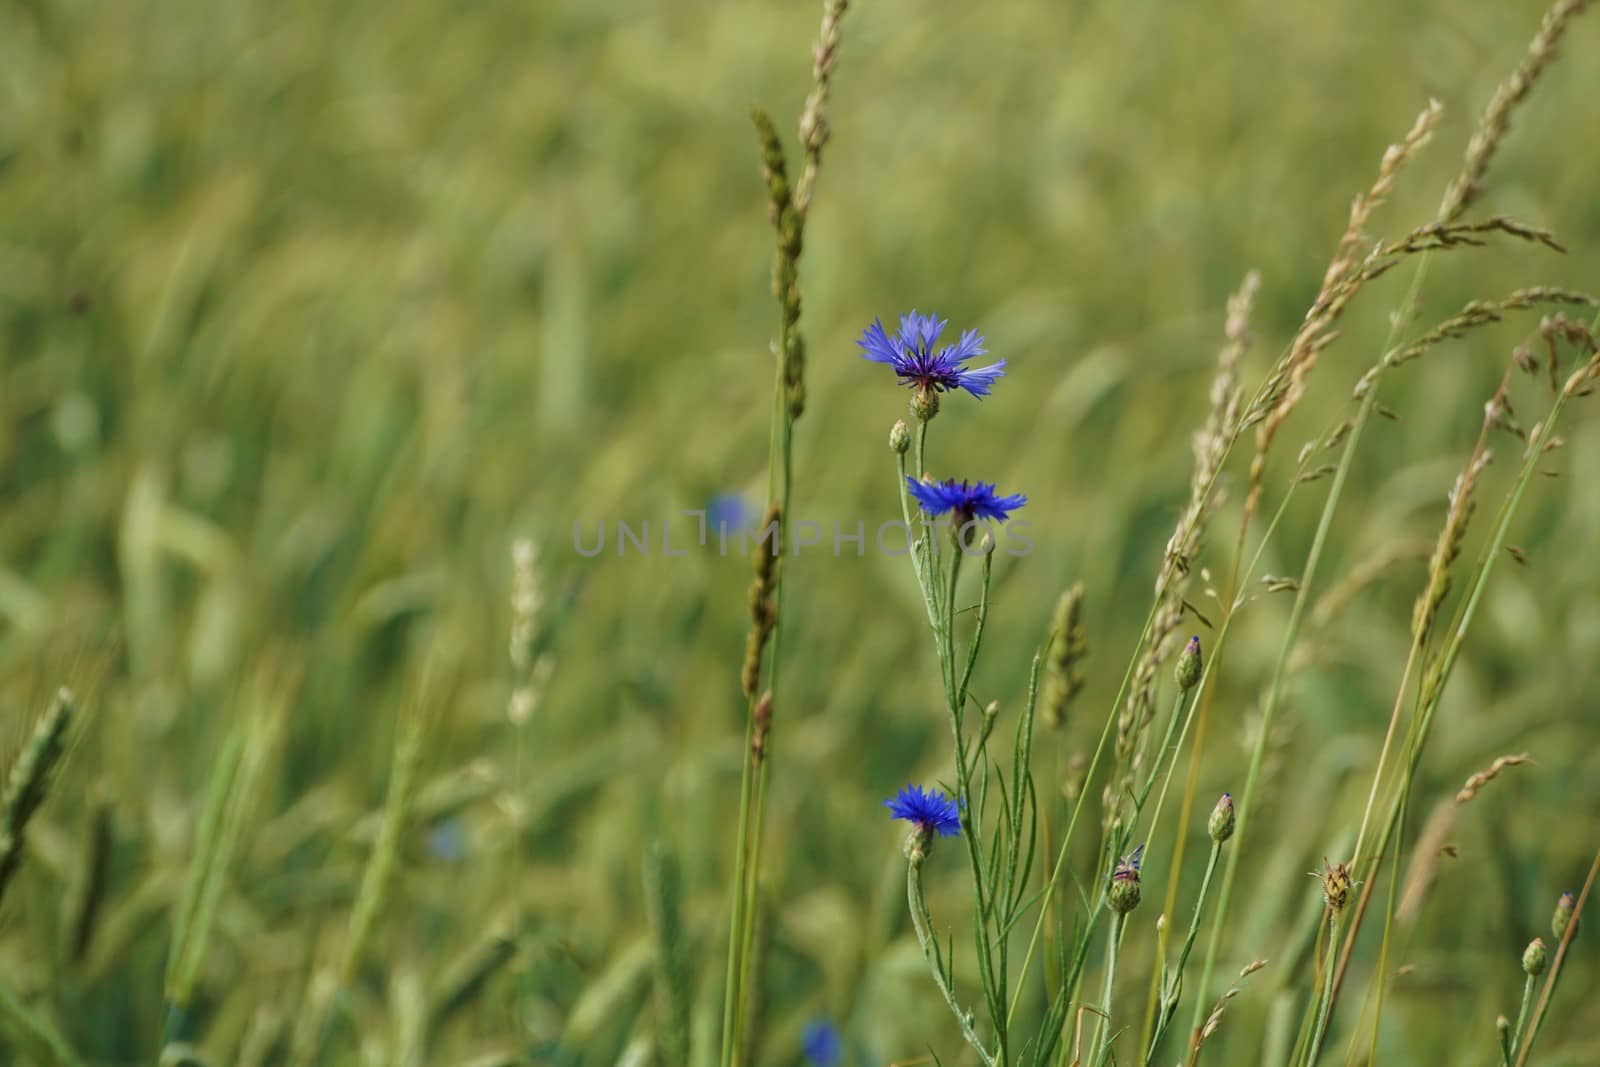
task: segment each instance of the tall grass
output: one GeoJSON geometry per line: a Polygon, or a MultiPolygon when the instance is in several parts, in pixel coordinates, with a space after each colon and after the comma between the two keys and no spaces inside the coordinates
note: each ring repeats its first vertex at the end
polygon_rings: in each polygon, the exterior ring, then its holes
{"type": "Polygon", "coordinates": [[[1600,246],[1583,138],[1592,32],[1574,1],[1553,6],[1347,5],[786,5],[203,5],[16,4],[0,13],[0,455],[0,1061],[26,1063],[764,1064],[841,1063],[1585,1063],[1599,1055],[1590,937],[1544,918],[1564,890],[1580,915],[1592,904],[1596,650],[1592,282],[1600,246]],[[916,305],[980,329],[1008,372],[983,402],[950,395],[930,425],[852,344],[866,323],[916,305]],[[1035,551],[962,559],[935,529],[909,563],[870,544],[878,520],[916,517],[902,477],[985,477],[1029,496],[1035,551]],[[909,780],[961,799],[961,838],[908,838],[881,805],[909,780]],[[694,534],[712,500],[736,528],[818,521],[822,548],[791,535],[757,560],[694,534]],[[649,521],[650,552],[579,554],[571,529],[649,521]],[[831,552],[831,523],[867,522],[866,551],[831,552]],[[1191,634],[1204,650],[1192,689],[1173,676],[1191,634]],[[1237,822],[1220,838],[1207,814],[1228,790],[1237,822]],[[896,417],[912,423],[902,458],[881,450],[896,417]],[[1518,965],[1535,934],[1548,950],[1538,975],[1518,965]]]}

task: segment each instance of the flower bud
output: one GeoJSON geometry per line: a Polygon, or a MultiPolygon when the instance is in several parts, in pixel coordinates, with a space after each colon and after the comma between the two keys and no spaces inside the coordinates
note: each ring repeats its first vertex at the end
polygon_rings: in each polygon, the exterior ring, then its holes
{"type": "Polygon", "coordinates": [[[918,421],[923,422],[930,421],[939,412],[940,402],[938,393],[930,387],[925,387],[917,390],[913,395],[911,401],[911,412],[918,421]]]}
{"type": "Polygon", "coordinates": [[[909,428],[904,420],[897,420],[891,429],[889,436],[889,446],[892,452],[898,455],[904,455],[910,447],[911,439],[909,428]]]}
{"type": "Polygon", "coordinates": [[[1543,939],[1535,937],[1527,946],[1522,957],[1522,968],[1529,977],[1537,977],[1545,971],[1547,960],[1547,950],[1543,939]]]}
{"type": "Polygon", "coordinates": [[[1327,864],[1325,859],[1325,869],[1321,877],[1325,901],[1330,910],[1336,913],[1341,912],[1348,902],[1353,883],[1348,865],[1341,863],[1327,864]]]}
{"type": "Polygon", "coordinates": [[[1219,844],[1227,841],[1234,833],[1236,822],[1234,805],[1230,794],[1225,792],[1221,795],[1208,820],[1208,831],[1212,839],[1219,844]]]}
{"type": "Polygon", "coordinates": [[[1180,690],[1186,692],[1194,687],[1199,681],[1202,671],[1201,649],[1198,635],[1192,637],[1177,659],[1175,669],[1175,678],[1180,690]]]}
{"type": "Polygon", "coordinates": [[[1119,915],[1126,915],[1137,907],[1140,901],[1141,894],[1139,868],[1143,845],[1133,851],[1134,852],[1117,864],[1112,873],[1110,887],[1108,891],[1108,903],[1112,910],[1119,915]]]}
{"type": "Polygon", "coordinates": [[[1554,937],[1559,941],[1565,934],[1568,926],[1572,919],[1575,903],[1573,894],[1568,891],[1563,893],[1559,900],[1553,916],[1551,926],[1554,937]]]}

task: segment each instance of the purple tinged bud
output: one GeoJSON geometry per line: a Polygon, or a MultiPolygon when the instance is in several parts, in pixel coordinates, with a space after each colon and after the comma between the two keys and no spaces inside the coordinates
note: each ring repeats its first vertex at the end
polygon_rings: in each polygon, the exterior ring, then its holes
{"type": "Polygon", "coordinates": [[[1219,844],[1227,841],[1234,833],[1236,822],[1234,806],[1230,793],[1222,793],[1208,820],[1208,831],[1213,841],[1219,844]]]}
{"type": "Polygon", "coordinates": [[[1568,891],[1563,893],[1559,900],[1553,916],[1551,926],[1554,937],[1558,940],[1563,938],[1572,919],[1575,906],[1574,894],[1568,891]]]}
{"type": "Polygon", "coordinates": [[[1200,640],[1197,635],[1192,637],[1185,648],[1178,657],[1175,668],[1175,679],[1181,691],[1187,692],[1199,682],[1202,672],[1202,664],[1200,640]]]}
{"type": "Polygon", "coordinates": [[[1110,886],[1108,892],[1108,905],[1119,915],[1126,915],[1139,905],[1141,896],[1140,875],[1139,868],[1143,845],[1118,863],[1112,873],[1110,886]]]}

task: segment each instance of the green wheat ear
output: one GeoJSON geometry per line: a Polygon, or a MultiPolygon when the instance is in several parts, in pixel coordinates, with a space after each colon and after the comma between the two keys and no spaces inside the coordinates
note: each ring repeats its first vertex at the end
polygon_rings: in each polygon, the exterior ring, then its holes
{"type": "Polygon", "coordinates": [[[30,738],[11,766],[0,799],[0,899],[21,863],[28,822],[42,803],[48,790],[51,774],[64,753],[66,733],[75,711],[75,700],[70,691],[62,687],[47,709],[37,720],[30,738]]]}
{"type": "Polygon", "coordinates": [[[689,1004],[692,986],[692,963],[683,928],[681,873],[676,857],[666,843],[658,840],[646,855],[644,863],[644,884],[647,915],[654,943],[656,1023],[662,1061],[670,1067],[686,1064],[689,1058],[689,1004]]]}

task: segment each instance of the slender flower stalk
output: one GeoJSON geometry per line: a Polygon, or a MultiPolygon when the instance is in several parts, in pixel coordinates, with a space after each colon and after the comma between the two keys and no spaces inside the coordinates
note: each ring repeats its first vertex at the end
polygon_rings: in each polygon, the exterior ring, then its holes
{"type": "Polygon", "coordinates": [[[1600,873],[1600,850],[1597,850],[1583,886],[1574,902],[1568,893],[1562,900],[1572,905],[1562,924],[1556,951],[1550,962],[1544,984],[1527,1026],[1528,1035],[1519,1052],[1515,1067],[1525,1067],[1541,1029],[1549,1002],[1560,974],[1573,938],[1577,934],[1578,924],[1577,917],[1581,912],[1600,873]]]}
{"type": "MultiPolygon", "coordinates": [[[[1164,963],[1157,973],[1161,976],[1160,1007],[1145,1053],[1144,1064],[1153,1063],[1162,1040],[1177,1010],[1182,990],[1182,975],[1198,934],[1200,919],[1226,837],[1219,840],[1214,830],[1212,844],[1190,925],[1174,966],[1169,973],[1164,963]]],[[[1224,794],[1228,802],[1229,818],[1232,818],[1231,798],[1224,794]]]]}
{"type": "MultiPolygon", "coordinates": [[[[1543,420],[1529,431],[1523,461],[1512,487],[1502,503],[1488,543],[1480,557],[1469,588],[1447,630],[1444,646],[1427,666],[1417,690],[1406,756],[1398,771],[1400,778],[1382,823],[1374,858],[1379,860],[1388,850],[1388,845],[1399,824],[1420,759],[1444,691],[1488,583],[1504,552],[1511,524],[1550,444],[1567,401],[1587,389],[1600,371],[1600,353],[1593,353],[1568,376],[1543,420]]],[[[1373,890],[1370,877],[1359,900],[1339,960],[1333,992],[1336,998],[1373,890]]],[[[1600,328],[1600,314],[1591,324],[1590,333],[1600,328]]]]}
{"type": "Polygon", "coordinates": [[[757,130],[776,241],[772,281],[779,312],[769,453],[768,517],[777,522],[770,559],[758,561],[756,595],[742,681],[747,703],[745,757],[742,768],[722,1031],[722,1064],[735,1067],[745,1045],[742,1027],[755,930],[768,777],[773,696],[760,699],[763,652],[766,656],[766,693],[778,695],[783,574],[781,565],[793,485],[793,428],[805,405],[805,343],[798,327],[800,304],[798,263],[823,148],[830,137],[826,104],[841,42],[840,25],[848,0],[827,0],[813,58],[814,89],[807,101],[799,126],[805,161],[798,187],[790,188],[783,148],[771,119],[757,108],[752,115],[757,130]],[[767,713],[759,722],[756,711],[763,706],[767,713]]]}

